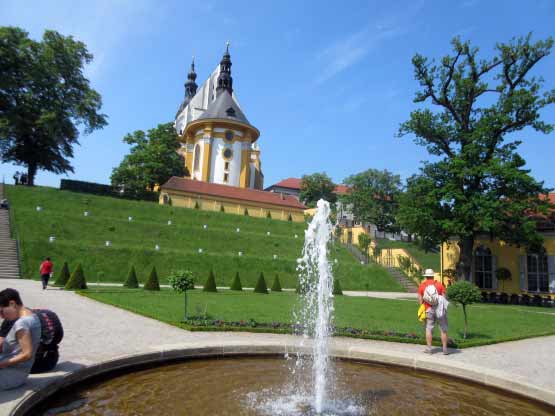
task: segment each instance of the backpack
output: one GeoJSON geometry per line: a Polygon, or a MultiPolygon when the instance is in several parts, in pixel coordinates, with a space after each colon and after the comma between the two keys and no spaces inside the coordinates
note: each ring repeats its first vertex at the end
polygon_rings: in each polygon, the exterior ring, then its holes
{"type": "Polygon", "coordinates": [[[40,342],[43,346],[50,347],[56,346],[62,341],[64,334],[63,328],[60,320],[56,313],[52,311],[44,309],[33,309],[33,312],[38,316],[41,323],[41,338],[40,342]]]}
{"type": "Polygon", "coordinates": [[[438,304],[435,310],[436,317],[439,319],[443,318],[446,315],[449,304],[448,300],[443,296],[439,294],[438,299],[438,304]]]}
{"type": "Polygon", "coordinates": [[[436,287],[434,282],[434,284],[431,284],[427,285],[424,291],[423,296],[423,301],[433,307],[437,305],[438,303],[438,299],[439,295],[436,287]]]}

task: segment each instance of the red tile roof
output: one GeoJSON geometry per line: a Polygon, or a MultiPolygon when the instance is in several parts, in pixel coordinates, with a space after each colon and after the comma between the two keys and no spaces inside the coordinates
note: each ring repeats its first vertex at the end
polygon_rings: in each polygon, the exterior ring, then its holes
{"type": "Polygon", "coordinates": [[[280,206],[297,209],[306,209],[306,207],[293,196],[285,195],[278,192],[270,192],[211,183],[177,177],[172,177],[160,188],[163,190],[173,190],[210,196],[234,199],[256,203],[261,203],[280,206]]]}
{"type": "MultiPolygon", "coordinates": [[[[287,178],[271,186],[280,187],[299,190],[300,192],[302,179],[298,178],[287,178]]],[[[342,185],[337,185],[334,191],[337,194],[343,195],[349,193],[349,187],[342,185]]]]}

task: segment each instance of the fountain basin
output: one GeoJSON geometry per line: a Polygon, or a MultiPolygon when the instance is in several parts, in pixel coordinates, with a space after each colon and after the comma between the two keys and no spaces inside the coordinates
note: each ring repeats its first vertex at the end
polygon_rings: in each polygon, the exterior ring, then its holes
{"type": "MultiPolygon", "coordinates": [[[[312,350],[310,345],[299,347],[298,342],[292,343],[284,340],[283,344],[267,343],[269,344],[210,346],[206,345],[193,348],[175,345],[170,348],[161,348],[151,353],[123,357],[81,369],[59,377],[38,390],[30,392],[9,415],[16,416],[30,415],[37,405],[62,389],[99,376],[107,377],[116,370],[129,370],[180,360],[203,358],[219,358],[239,356],[267,356],[282,357],[286,354],[294,354],[300,351],[308,353],[312,350]]],[[[332,347],[330,352],[332,357],[373,363],[386,364],[437,373],[465,380],[471,381],[475,384],[499,388],[515,396],[529,398],[555,407],[555,393],[520,381],[514,377],[482,368],[469,366],[441,357],[402,353],[394,351],[380,351],[368,346],[359,345],[348,348],[332,347]]]]}

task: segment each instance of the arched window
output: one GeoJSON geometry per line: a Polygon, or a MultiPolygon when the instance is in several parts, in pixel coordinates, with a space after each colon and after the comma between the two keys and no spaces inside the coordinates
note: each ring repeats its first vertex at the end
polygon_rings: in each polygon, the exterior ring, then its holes
{"type": "Polygon", "coordinates": [[[493,264],[491,250],[483,246],[479,246],[475,251],[475,264],[474,271],[475,283],[479,288],[488,289],[493,289],[493,264]]]}
{"type": "Polygon", "coordinates": [[[200,148],[199,144],[197,144],[195,145],[194,154],[194,161],[193,170],[194,172],[198,172],[200,168],[200,148]]]}

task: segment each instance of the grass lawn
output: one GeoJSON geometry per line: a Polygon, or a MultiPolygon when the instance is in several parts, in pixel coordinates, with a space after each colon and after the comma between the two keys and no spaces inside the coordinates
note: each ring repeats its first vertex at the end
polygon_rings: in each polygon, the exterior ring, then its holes
{"type": "Polygon", "coordinates": [[[415,243],[411,243],[402,241],[396,241],[385,239],[378,239],[377,242],[379,248],[401,248],[406,250],[410,254],[421,264],[423,268],[431,268],[435,271],[440,271],[440,254],[432,252],[427,252],[420,248],[415,243]]]}
{"type": "MultiPolygon", "coordinates": [[[[469,347],[531,337],[555,334],[555,310],[542,308],[501,305],[478,304],[468,307],[469,325],[469,335],[465,341],[463,335],[464,322],[462,308],[453,306],[449,310],[450,336],[458,347],[469,347]]],[[[354,328],[371,332],[359,335],[364,338],[388,339],[398,341],[424,343],[422,324],[417,321],[416,316],[417,305],[414,301],[392,300],[358,297],[336,296],[335,301],[335,323],[338,328],[354,328]],[[397,334],[416,334],[418,338],[408,339],[398,339],[397,334]]],[[[287,292],[264,295],[246,292],[221,291],[217,293],[206,293],[199,290],[189,291],[189,315],[207,314],[209,319],[228,321],[246,321],[253,319],[258,323],[268,323],[277,322],[290,323],[293,310],[298,307],[299,296],[287,292]]],[[[107,289],[80,291],[85,296],[178,326],[190,329],[197,329],[183,324],[183,296],[168,290],[157,292],[147,292],[143,290],[107,289]]],[[[219,330],[230,329],[250,330],[248,328],[221,328],[212,326],[203,329],[219,330]]],[[[271,329],[256,329],[272,333],[271,329]]]]}
{"type": "MultiPolygon", "coordinates": [[[[269,281],[278,273],[283,288],[295,288],[297,280],[296,260],[301,254],[306,224],[166,206],[151,202],[125,200],[66,191],[43,187],[5,186],[11,204],[12,226],[20,241],[20,255],[23,278],[37,278],[38,266],[44,257],[50,256],[56,265],[55,274],[60,270],[63,262],[67,260],[71,271],[81,262],[87,280],[95,282],[124,282],[130,267],[134,264],[140,283],[145,281],[152,267],[156,266],[161,282],[165,282],[172,270],[191,269],[195,274],[197,284],[203,284],[210,270],[214,270],[218,286],[229,286],[237,270],[245,287],[253,287],[261,271],[269,281]],[[49,243],[49,236],[55,236],[55,242],[49,243]],[[112,242],[110,248],[105,245],[106,241],[112,242]],[[85,217],[83,212],[87,211],[91,214],[85,217]],[[41,212],[35,209],[41,205],[41,212]],[[161,248],[155,251],[155,244],[161,248]]],[[[338,246],[332,250],[335,277],[340,279],[343,289],[358,290],[403,291],[402,287],[381,266],[363,267],[345,248],[338,246]]]]}

